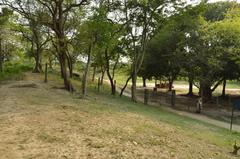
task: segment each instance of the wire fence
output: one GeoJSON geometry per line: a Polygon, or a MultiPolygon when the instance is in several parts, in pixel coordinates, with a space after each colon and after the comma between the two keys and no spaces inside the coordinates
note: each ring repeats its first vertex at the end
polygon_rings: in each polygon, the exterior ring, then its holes
{"type": "MultiPolygon", "coordinates": [[[[178,110],[185,111],[193,113],[197,113],[198,109],[197,105],[200,98],[196,96],[190,97],[183,95],[177,95],[175,90],[169,91],[165,89],[158,89],[154,88],[152,89],[140,88],[142,89],[138,89],[138,94],[137,92],[138,97],[142,99],[145,104],[153,103],[156,105],[167,106],[178,110]]],[[[213,97],[212,100],[203,103],[203,109],[201,113],[216,119],[223,121],[229,122],[231,121],[233,104],[234,100],[237,98],[228,96],[227,98],[213,97]]],[[[235,124],[240,124],[240,111],[236,111],[233,118],[235,124]]]]}

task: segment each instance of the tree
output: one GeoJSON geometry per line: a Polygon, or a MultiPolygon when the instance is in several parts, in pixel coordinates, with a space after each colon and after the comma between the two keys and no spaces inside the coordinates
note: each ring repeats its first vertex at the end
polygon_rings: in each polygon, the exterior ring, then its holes
{"type": "Polygon", "coordinates": [[[2,8],[2,12],[0,14],[0,72],[3,72],[3,67],[5,59],[7,55],[7,46],[10,46],[11,44],[7,42],[7,37],[11,36],[10,35],[10,29],[9,31],[10,23],[10,17],[11,17],[13,13],[9,9],[5,8],[2,8]]]}
{"type": "Polygon", "coordinates": [[[127,1],[125,0],[123,6],[123,11],[125,16],[126,28],[127,33],[125,37],[130,41],[130,45],[129,49],[130,57],[132,64],[132,69],[130,77],[127,81],[125,86],[122,90],[122,93],[129,80],[132,79],[132,100],[136,103],[136,89],[137,75],[142,65],[146,50],[146,46],[148,42],[151,38],[157,25],[165,18],[167,17],[166,14],[171,14],[171,12],[177,12],[173,9],[166,6],[170,5],[174,7],[173,8],[177,7],[182,6],[182,3],[177,1],[159,1],[155,0],[151,1],[146,0],[140,1],[127,1]]]}
{"type": "Polygon", "coordinates": [[[69,1],[61,0],[54,0],[50,1],[44,0],[37,0],[38,4],[43,7],[42,11],[37,14],[39,21],[43,24],[51,29],[55,34],[56,41],[55,42],[59,60],[61,68],[61,73],[64,80],[64,85],[66,89],[66,90],[70,91],[74,90],[70,80],[70,74],[68,68],[67,68],[69,64],[67,50],[67,37],[66,33],[67,29],[66,21],[69,20],[71,14],[70,13],[74,8],[78,8],[82,6],[87,4],[86,0],[79,1],[67,0],[69,1]]]}

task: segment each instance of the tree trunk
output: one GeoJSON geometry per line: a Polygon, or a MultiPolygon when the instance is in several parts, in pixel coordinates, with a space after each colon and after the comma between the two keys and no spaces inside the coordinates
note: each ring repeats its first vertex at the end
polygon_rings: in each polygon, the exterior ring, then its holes
{"type": "MultiPolygon", "coordinates": [[[[40,60],[41,60],[40,57],[40,52],[41,52],[39,47],[37,43],[36,45],[35,60],[35,69],[34,67],[33,73],[41,73],[42,72],[42,68],[40,60]]],[[[33,49],[32,47],[32,51],[35,51],[33,49]]]]}
{"type": "Polygon", "coordinates": [[[116,94],[116,90],[114,80],[111,75],[109,69],[107,69],[107,75],[109,79],[111,87],[111,95],[115,95],[116,94]]]}
{"type": "Polygon", "coordinates": [[[70,78],[74,77],[73,76],[73,65],[71,60],[69,60],[69,68],[70,78]]]}
{"type": "Polygon", "coordinates": [[[52,69],[53,69],[53,64],[52,63],[53,61],[50,56],[48,62],[49,60],[49,68],[52,69]]]}
{"type": "Polygon", "coordinates": [[[72,59],[69,53],[67,54],[68,66],[70,77],[71,79],[73,76],[73,66],[72,59]]]}
{"type": "Polygon", "coordinates": [[[209,84],[204,84],[202,81],[200,85],[200,90],[201,92],[200,93],[202,97],[202,101],[204,102],[208,101],[212,99],[212,94],[211,85],[209,84]]]}
{"type": "Polygon", "coordinates": [[[132,79],[132,74],[127,80],[124,86],[121,90],[120,97],[122,97],[123,93],[125,90],[127,86],[129,81],[132,79]]]}
{"type": "Polygon", "coordinates": [[[45,67],[45,77],[44,82],[47,83],[48,81],[48,64],[46,62],[45,67]]]}
{"type": "Polygon", "coordinates": [[[62,52],[60,56],[60,61],[61,71],[64,82],[65,89],[71,92],[73,91],[73,89],[70,79],[69,74],[67,68],[67,64],[68,66],[67,61],[67,57],[66,53],[62,52]]]}
{"type": "Polygon", "coordinates": [[[131,93],[132,97],[131,95],[132,99],[132,101],[135,102],[137,102],[136,92],[137,90],[137,70],[136,66],[135,66],[132,78],[132,84],[131,93]]]}
{"type": "Polygon", "coordinates": [[[96,66],[93,67],[93,71],[92,82],[96,81],[95,80],[96,68],[96,66]]]}
{"type": "Polygon", "coordinates": [[[106,70],[104,69],[102,69],[101,73],[102,71],[101,80],[100,84],[103,85],[103,82],[106,70]]]}
{"type": "Polygon", "coordinates": [[[169,89],[168,87],[169,91],[172,91],[173,84],[173,80],[170,76],[169,79],[169,89]]]}
{"type": "Polygon", "coordinates": [[[3,68],[4,58],[2,47],[2,40],[0,37],[0,72],[3,72],[3,68]]]}
{"type": "Polygon", "coordinates": [[[226,79],[223,80],[223,84],[222,97],[225,98],[226,96],[226,83],[227,85],[226,79]]]}
{"type": "Polygon", "coordinates": [[[146,87],[146,78],[144,77],[142,77],[143,83],[143,87],[146,87]]]}
{"type": "Polygon", "coordinates": [[[89,46],[88,54],[88,58],[86,66],[83,77],[82,84],[82,92],[83,96],[86,96],[87,92],[87,81],[89,69],[91,61],[91,55],[92,45],[89,46]]]}
{"type": "Polygon", "coordinates": [[[189,91],[187,95],[189,96],[193,96],[193,82],[192,78],[189,78],[189,91]]]}

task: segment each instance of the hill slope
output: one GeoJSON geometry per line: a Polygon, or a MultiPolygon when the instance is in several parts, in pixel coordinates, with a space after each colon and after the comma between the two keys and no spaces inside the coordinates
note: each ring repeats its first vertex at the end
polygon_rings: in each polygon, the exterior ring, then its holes
{"type": "Polygon", "coordinates": [[[62,82],[54,76],[50,77],[50,83],[46,84],[42,83],[42,76],[38,75],[28,74],[23,81],[11,81],[0,85],[0,154],[1,158],[12,159],[18,158],[22,159],[37,158],[43,159],[50,158],[67,158],[72,159],[83,158],[94,158],[98,159],[113,158],[171,158],[189,159],[192,158],[236,158],[240,156],[233,156],[229,153],[235,140],[240,141],[240,136],[238,133],[230,134],[227,130],[212,126],[199,121],[184,117],[156,108],[147,107],[141,104],[137,104],[131,103],[129,99],[125,98],[121,99],[102,94],[98,94],[91,91],[90,96],[85,99],[81,99],[76,95],[72,95],[59,88],[62,82]]]}

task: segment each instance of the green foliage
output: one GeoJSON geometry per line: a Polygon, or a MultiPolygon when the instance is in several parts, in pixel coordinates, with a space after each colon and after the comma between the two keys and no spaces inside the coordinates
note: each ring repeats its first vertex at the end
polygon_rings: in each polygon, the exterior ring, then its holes
{"type": "Polygon", "coordinates": [[[9,80],[21,80],[23,77],[24,72],[31,71],[32,69],[32,64],[27,62],[21,63],[23,62],[7,62],[4,67],[4,72],[0,73],[0,81],[9,80]]]}

